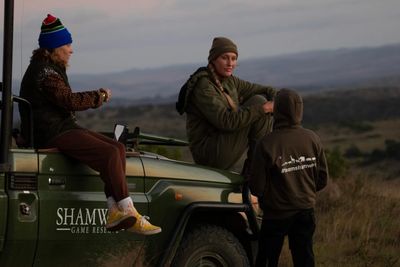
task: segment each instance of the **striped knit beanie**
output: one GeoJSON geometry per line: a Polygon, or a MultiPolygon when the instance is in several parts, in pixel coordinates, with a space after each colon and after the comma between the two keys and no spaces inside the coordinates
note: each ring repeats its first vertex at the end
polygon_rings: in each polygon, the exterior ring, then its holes
{"type": "Polygon", "coordinates": [[[238,57],[238,51],[237,47],[235,43],[229,39],[225,37],[217,37],[213,39],[212,46],[209,52],[208,61],[209,62],[211,62],[217,58],[222,54],[228,52],[232,52],[236,54],[238,57]]]}
{"type": "Polygon", "coordinates": [[[61,22],[60,19],[55,17],[50,14],[48,14],[46,18],[43,20],[39,37],[39,47],[41,48],[52,49],[68,44],[72,43],[72,38],[70,32],[64,26],[61,22]]]}

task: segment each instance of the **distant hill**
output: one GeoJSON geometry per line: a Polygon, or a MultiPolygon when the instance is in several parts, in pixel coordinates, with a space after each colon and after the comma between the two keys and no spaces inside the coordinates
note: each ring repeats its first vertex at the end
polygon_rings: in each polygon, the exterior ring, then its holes
{"type": "Polygon", "coordinates": [[[280,87],[291,87],[305,91],[323,90],[341,87],[359,87],[374,83],[384,84],[395,81],[400,82],[400,67],[398,64],[400,61],[400,44],[371,48],[357,48],[307,52],[295,54],[241,62],[240,71],[241,76],[252,81],[258,82],[262,84],[271,84],[280,87]]]}
{"type": "Polygon", "coordinates": [[[317,125],[325,123],[347,124],[357,122],[387,120],[396,119],[400,119],[400,109],[398,108],[400,101],[400,85],[396,87],[376,87],[342,90],[337,90],[312,94],[304,95],[304,117],[303,122],[308,125],[317,125]]]}
{"type": "MultiPolygon", "coordinates": [[[[364,87],[368,85],[391,86],[400,84],[400,44],[394,44],[377,47],[372,47],[314,51],[255,59],[240,60],[235,74],[242,79],[262,84],[266,84],[276,87],[290,87],[306,92],[311,92],[341,88],[364,87]]],[[[174,102],[181,86],[187,79],[201,64],[188,64],[149,69],[133,69],[122,72],[97,75],[70,75],[71,86],[76,90],[91,89],[101,87],[109,87],[113,89],[113,105],[120,105],[144,103],[166,103],[174,102]]]]}

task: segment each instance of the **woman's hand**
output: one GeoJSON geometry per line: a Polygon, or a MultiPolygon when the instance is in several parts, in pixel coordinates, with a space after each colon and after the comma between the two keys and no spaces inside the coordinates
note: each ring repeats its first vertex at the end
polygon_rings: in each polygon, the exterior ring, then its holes
{"type": "Polygon", "coordinates": [[[273,111],[274,106],[274,102],[272,101],[268,101],[263,104],[263,109],[265,113],[272,113],[273,111]]]}
{"type": "Polygon", "coordinates": [[[100,91],[103,98],[103,102],[108,102],[110,100],[112,93],[111,94],[111,89],[107,88],[101,88],[100,91]]]}

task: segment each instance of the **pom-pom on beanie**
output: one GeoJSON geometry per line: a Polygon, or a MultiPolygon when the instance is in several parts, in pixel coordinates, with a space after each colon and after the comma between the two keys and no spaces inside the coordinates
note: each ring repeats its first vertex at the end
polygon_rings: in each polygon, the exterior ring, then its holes
{"type": "Polygon", "coordinates": [[[52,49],[68,44],[72,43],[72,38],[70,32],[64,26],[61,22],[60,19],[55,17],[50,14],[43,20],[41,27],[41,31],[39,37],[39,47],[42,48],[52,49]]]}
{"type": "Polygon", "coordinates": [[[236,54],[238,57],[238,51],[237,47],[235,43],[229,39],[225,37],[217,37],[213,39],[212,46],[209,52],[208,61],[209,63],[216,59],[219,56],[224,53],[228,52],[232,52],[236,54]]]}

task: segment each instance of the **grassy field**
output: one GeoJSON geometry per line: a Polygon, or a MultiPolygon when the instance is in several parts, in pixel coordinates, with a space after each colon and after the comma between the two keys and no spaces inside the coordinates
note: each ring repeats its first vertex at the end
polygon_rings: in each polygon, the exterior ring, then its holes
{"type": "Polygon", "coordinates": [[[368,122],[363,122],[356,125],[331,125],[319,126],[316,130],[327,148],[332,148],[336,146],[344,151],[352,145],[357,145],[363,152],[370,152],[374,149],[378,149],[384,147],[384,141],[390,139],[400,141],[400,120],[382,120],[384,121],[368,122]]]}
{"type": "MultiPolygon", "coordinates": [[[[319,194],[316,210],[317,228],[315,235],[315,242],[316,266],[339,267],[400,267],[400,166],[398,158],[385,158],[370,160],[373,151],[385,151],[385,142],[390,139],[400,143],[400,120],[387,120],[355,123],[318,125],[314,129],[321,137],[323,143],[330,157],[332,178],[328,187],[319,194]],[[351,158],[344,156],[352,148],[357,148],[359,155],[351,158]],[[342,168],[338,173],[335,168],[342,168]]],[[[183,116],[178,116],[172,107],[167,111],[153,106],[133,109],[117,110],[110,112],[85,114],[81,116],[81,125],[100,131],[112,131],[115,122],[121,122],[127,124],[131,130],[140,125],[143,132],[165,136],[185,139],[185,121],[183,116]]],[[[188,149],[174,149],[157,148],[156,152],[187,161],[192,161],[188,149]]],[[[286,242],[281,257],[280,266],[292,266],[290,253],[286,242]]],[[[235,167],[235,171],[240,171],[241,161],[235,167]]]]}

